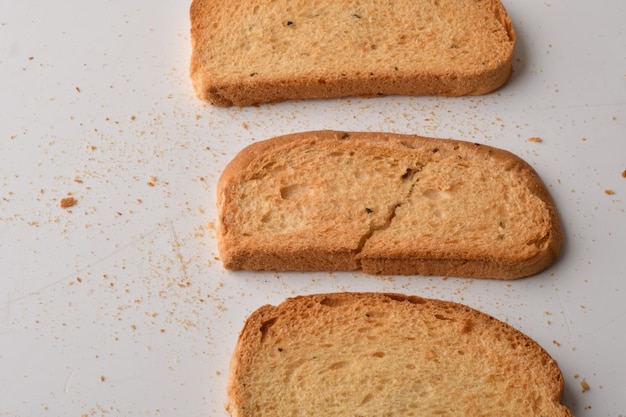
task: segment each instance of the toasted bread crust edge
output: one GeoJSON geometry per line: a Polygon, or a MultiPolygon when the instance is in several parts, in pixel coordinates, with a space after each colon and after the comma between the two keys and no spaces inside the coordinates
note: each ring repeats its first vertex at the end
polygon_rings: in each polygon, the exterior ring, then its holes
{"type": "Polygon", "coordinates": [[[341,76],[324,75],[322,79],[314,74],[310,76],[305,75],[297,79],[273,80],[244,79],[234,82],[219,82],[209,76],[201,74],[202,70],[200,65],[192,65],[192,75],[194,88],[199,98],[219,107],[239,106],[240,107],[291,100],[310,99],[327,99],[351,97],[359,97],[366,98],[388,96],[442,96],[452,97],[487,94],[496,90],[502,86],[511,78],[512,72],[512,54],[499,65],[484,72],[461,78],[455,73],[430,74],[415,74],[409,73],[399,74],[380,72],[373,76],[362,73],[358,73],[341,76]]]}
{"type": "Polygon", "coordinates": [[[416,70],[403,72],[379,70],[373,75],[369,72],[358,72],[342,74],[310,73],[297,78],[269,78],[262,80],[251,77],[234,81],[222,82],[204,69],[201,57],[200,44],[203,37],[201,32],[206,29],[201,20],[206,8],[216,7],[206,0],[192,0],[189,13],[191,25],[190,31],[192,50],[190,62],[190,77],[197,97],[219,107],[246,106],[297,99],[323,99],[356,96],[367,97],[397,95],[414,96],[430,95],[449,96],[480,95],[492,92],[504,85],[511,77],[513,70],[512,64],[516,35],[509,15],[500,0],[487,0],[491,11],[506,30],[509,38],[509,44],[504,47],[501,59],[472,74],[459,74],[452,70],[433,73],[416,70]]]}
{"type": "Polygon", "coordinates": [[[255,270],[344,271],[361,270],[365,273],[376,275],[434,275],[502,279],[516,279],[534,275],[549,266],[560,254],[563,237],[558,213],[553,200],[538,174],[528,163],[508,151],[484,145],[450,139],[440,139],[401,134],[370,132],[313,131],[289,134],[257,142],[243,149],[225,168],[217,184],[218,224],[217,228],[218,248],[224,268],[234,270],[255,270]],[[551,232],[546,238],[543,249],[531,258],[491,259],[422,259],[409,255],[394,259],[389,257],[379,258],[357,254],[356,249],[338,253],[311,248],[288,249],[276,254],[267,252],[266,248],[236,246],[226,237],[227,231],[223,219],[228,203],[229,189],[253,161],[268,152],[285,147],[294,147],[304,143],[326,140],[352,140],[357,147],[359,142],[384,141],[401,143],[405,146],[430,146],[441,149],[456,148],[455,152],[478,152],[493,158],[499,158],[515,168],[533,193],[546,204],[550,214],[551,232]]]}
{"type": "Polygon", "coordinates": [[[302,295],[288,298],[278,305],[264,305],[257,309],[246,319],[243,327],[239,334],[229,367],[230,371],[227,381],[227,400],[224,408],[234,417],[243,417],[248,415],[242,408],[245,388],[241,382],[252,367],[254,353],[261,348],[263,330],[267,324],[277,322],[277,318],[287,319],[302,306],[324,304],[329,306],[347,304],[386,298],[399,303],[408,303],[410,308],[415,308],[415,314],[437,314],[445,311],[447,315],[452,314],[475,322],[485,322],[502,332],[505,337],[510,336],[520,340],[520,344],[533,353],[533,359],[544,366],[545,372],[537,377],[545,378],[549,385],[548,399],[557,406],[557,414],[550,414],[550,417],[572,417],[571,411],[561,404],[563,394],[564,380],[557,362],[538,342],[509,324],[469,306],[456,302],[397,293],[375,292],[339,292],[302,295]]]}

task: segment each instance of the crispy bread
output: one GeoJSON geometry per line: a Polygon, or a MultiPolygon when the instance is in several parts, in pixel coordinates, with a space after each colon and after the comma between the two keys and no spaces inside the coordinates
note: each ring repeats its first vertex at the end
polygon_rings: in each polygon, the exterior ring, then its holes
{"type": "Polygon", "coordinates": [[[509,325],[474,309],[457,303],[395,294],[369,293],[337,293],[302,296],[288,299],[276,307],[268,305],[261,307],[248,318],[239,338],[232,358],[227,388],[227,409],[233,417],[272,416],[361,416],[571,417],[570,411],[560,403],[563,385],[562,374],[556,363],[540,345],[509,325]]]}
{"type": "Polygon", "coordinates": [[[255,143],[244,149],[227,165],[217,185],[218,223],[218,245],[222,262],[227,269],[268,270],[362,270],[369,274],[404,275],[447,275],[465,277],[511,279],[532,275],[547,267],[559,255],[562,238],[557,211],[547,190],[536,172],[520,158],[506,151],[483,145],[461,141],[384,133],[319,131],[298,133],[255,143]]]}
{"type": "Polygon", "coordinates": [[[370,0],[363,1],[299,0],[193,0],[190,11],[192,49],[190,73],[197,96],[219,106],[240,106],[294,99],[387,95],[442,95],[453,96],[483,94],[495,90],[506,82],[511,75],[515,33],[508,15],[499,0],[402,0],[393,2],[370,0]]]}

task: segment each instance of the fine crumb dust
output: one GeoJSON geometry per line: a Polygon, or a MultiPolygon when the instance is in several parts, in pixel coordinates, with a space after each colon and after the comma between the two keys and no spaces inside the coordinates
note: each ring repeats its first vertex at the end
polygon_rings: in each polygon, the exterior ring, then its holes
{"type": "Polygon", "coordinates": [[[590,387],[585,378],[584,378],[580,381],[580,385],[583,393],[584,393],[590,390],[590,387]]]}

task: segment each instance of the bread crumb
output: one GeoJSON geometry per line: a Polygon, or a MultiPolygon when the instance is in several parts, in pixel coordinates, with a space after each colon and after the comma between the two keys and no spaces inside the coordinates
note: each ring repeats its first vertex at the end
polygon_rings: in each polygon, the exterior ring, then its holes
{"type": "Polygon", "coordinates": [[[555,346],[559,347],[561,346],[560,342],[556,341],[558,340],[553,340],[552,342],[555,346]]]}
{"type": "Polygon", "coordinates": [[[67,198],[62,198],[60,201],[60,207],[63,208],[68,208],[73,206],[77,204],[77,200],[75,198],[71,197],[65,197],[67,198]]]}
{"type": "Polygon", "coordinates": [[[76,92],[80,93],[81,91],[80,87],[76,86],[75,88],[76,92]]]}
{"type": "Polygon", "coordinates": [[[605,194],[609,195],[613,195],[616,193],[611,189],[605,189],[604,192],[605,194]]]}
{"type": "Polygon", "coordinates": [[[244,122],[242,122],[241,127],[243,129],[247,129],[248,127],[246,123],[244,122]]]}
{"type": "Polygon", "coordinates": [[[625,178],[626,178],[626,170],[624,170],[621,174],[622,177],[625,178]]]}
{"type": "Polygon", "coordinates": [[[582,392],[584,393],[590,390],[590,387],[585,378],[583,378],[580,383],[581,389],[582,387],[582,392]]]}
{"type": "Polygon", "coordinates": [[[100,377],[100,381],[103,382],[105,381],[105,378],[102,374],[100,377]]]}
{"type": "Polygon", "coordinates": [[[527,141],[532,142],[538,143],[542,142],[542,139],[539,137],[531,137],[527,139],[527,141]]]}
{"type": "Polygon", "coordinates": [[[156,178],[155,176],[151,176],[149,182],[148,180],[147,185],[152,186],[150,187],[154,187],[157,179],[156,178]]]}

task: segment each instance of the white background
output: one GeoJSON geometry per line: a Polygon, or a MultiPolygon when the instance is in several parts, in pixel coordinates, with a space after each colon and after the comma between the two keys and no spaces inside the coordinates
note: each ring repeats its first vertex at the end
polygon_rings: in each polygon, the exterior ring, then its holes
{"type": "Polygon", "coordinates": [[[462,302],[510,323],[539,342],[558,361],[565,379],[564,401],[577,416],[626,416],[626,177],[626,66],[625,5],[623,1],[504,1],[518,34],[513,79],[495,94],[466,98],[400,97],[291,102],[247,108],[215,108],[196,100],[187,74],[190,52],[188,2],[131,0],[87,1],[0,0],[0,416],[222,416],[229,357],[245,318],[261,304],[281,302],[286,296],[326,291],[392,291],[462,302]],[[361,131],[386,131],[469,140],[507,149],[527,160],[545,180],[560,210],[565,233],[564,253],[557,263],[536,277],[510,282],[433,277],[375,277],[354,273],[234,273],[225,271],[218,259],[215,236],[215,185],[224,166],[244,145],[281,134],[322,128],[361,131]],[[59,200],[71,194],[78,203],[69,209],[60,208],[59,200]],[[582,393],[583,378],[591,389],[582,393]]]}

